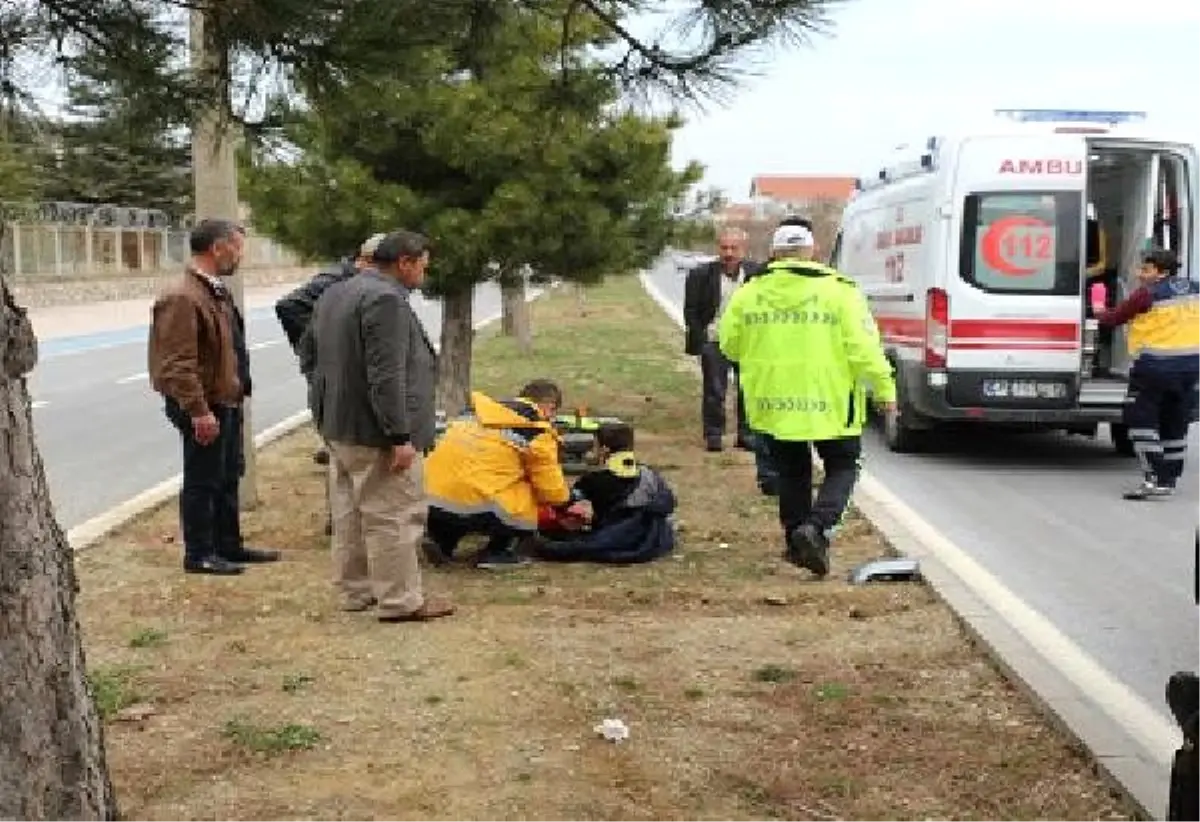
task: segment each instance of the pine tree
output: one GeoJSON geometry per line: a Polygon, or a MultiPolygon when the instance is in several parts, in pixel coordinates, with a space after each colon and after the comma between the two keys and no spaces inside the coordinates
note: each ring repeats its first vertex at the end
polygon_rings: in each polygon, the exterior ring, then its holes
{"type": "MultiPolygon", "coordinates": [[[[191,212],[192,190],[188,136],[178,110],[159,95],[144,92],[142,72],[130,72],[114,66],[102,55],[86,54],[74,62],[67,93],[66,118],[60,129],[57,170],[43,192],[48,199],[95,204],[111,204],[160,210],[176,219],[191,212]]],[[[165,63],[169,56],[164,53],[158,59],[165,63]]]]}

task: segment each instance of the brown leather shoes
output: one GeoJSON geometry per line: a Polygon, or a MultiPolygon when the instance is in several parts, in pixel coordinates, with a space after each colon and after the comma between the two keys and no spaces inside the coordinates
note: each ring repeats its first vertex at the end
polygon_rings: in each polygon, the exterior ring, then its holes
{"type": "Polygon", "coordinates": [[[385,623],[402,622],[422,622],[449,616],[455,613],[455,607],[447,598],[436,596],[426,597],[422,606],[415,611],[404,613],[393,613],[383,612],[378,615],[378,620],[385,623]]]}

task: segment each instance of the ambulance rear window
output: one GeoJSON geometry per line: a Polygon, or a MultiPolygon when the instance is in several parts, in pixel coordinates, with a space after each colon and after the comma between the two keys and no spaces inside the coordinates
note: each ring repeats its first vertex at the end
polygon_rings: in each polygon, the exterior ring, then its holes
{"type": "Polygon", "coordinates": [[[1001,192],[972,194],[965,198],[959,272],[965,281],[986,292],[1016,294],[1079,295],[1082,285],[1081,241],[1083,232],[1083,199],[1079,192],[1001,192]]]}

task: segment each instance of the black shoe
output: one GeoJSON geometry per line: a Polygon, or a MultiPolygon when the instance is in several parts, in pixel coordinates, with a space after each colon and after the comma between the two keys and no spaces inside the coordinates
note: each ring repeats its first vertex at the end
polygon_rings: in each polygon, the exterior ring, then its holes
{"type": "Polygon", "coordinates": [[[247,547],[242,547],[236,550],[220,554],[221,558],[229,562],[239,564],[259,564],[277,562],[281,557],[281,551],[269,549],[258,549],[247,547]]]}
{"type": "Polygon", "coordinates": [[[739,436],[735,441],[735,448],[746,451],[753,451],[753,444],[748,440],[739,436]]]}
{"type": "Polygon", "coordinates": [[[475,567],[482,570],[509,570],[523,567],[532,563],[531,559],[511,551],[503,552],[487,552],[480,555],[476,561],[475,567]]]}
{"type": "Polygon", "coordinates": [[[706,450],[711,453],[715,453],[723,451],[722,437],[706,437],[706,450]]]}
{"type": "Polygon", "coordinates": [[[824,578],[829,573],[829,539],[812,523],[804,523],[791,531],[787,536],[788,547],[784,558],[789,562],[810,571],[819,578],[824,578]]]}
{"type": "Polygon", "coordinates": [[[315,464],[320,465],[328,465],[330,460],[329,452],[326,449],[322,448],[314,452],[312,459],[315,464]]]}
{"type": "Polygon", "coordinates": [[[758,485],[760,491],[764,496],[771,497],[779,497],[779,492],[777,482],[773,480],[765,480],[759,482],[758,485]]]}
{"type": "Polygon", "coordinates": [[[227,576],[240,575],[245,571],[244,567],[219,556],[214,555],[208,557],[184,559],[184,573],[227,576]]]}
{"type": "Polygon", "coordinates": [[[446,551],[436,542],[429,538],[423,538],[421,545],[422,550],[428,562],[433,566],[444,566],[450,564],[453,558],[451,553],[446,551]]]}
{"type": "Polygon", "coordinates": [[[333,525],[332,520],[327,520],[325,524],[324,530],[325,536],[333,536],[333,525]]]}
{"type": "Polygon", "coordinates": [[[1125,492],[1122,497],[1127,500],[1151,500],[1166,499],[1172,496],[1174,491],[1173,487],[1160,484],[1152,479],[1145,479],[1137,486],[1125,492]]]}

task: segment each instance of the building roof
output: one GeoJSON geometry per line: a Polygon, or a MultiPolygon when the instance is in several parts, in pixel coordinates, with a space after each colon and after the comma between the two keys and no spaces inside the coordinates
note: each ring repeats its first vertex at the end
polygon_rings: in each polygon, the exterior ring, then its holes
{"type": "Polygon", "coordinates": [[[794,202],[823,199],[848,200],[855,187],[856,177],[798,175],[760,175],[753,178],[750,190],[750,197],[761,197],[783,202],[794,202]]]}

